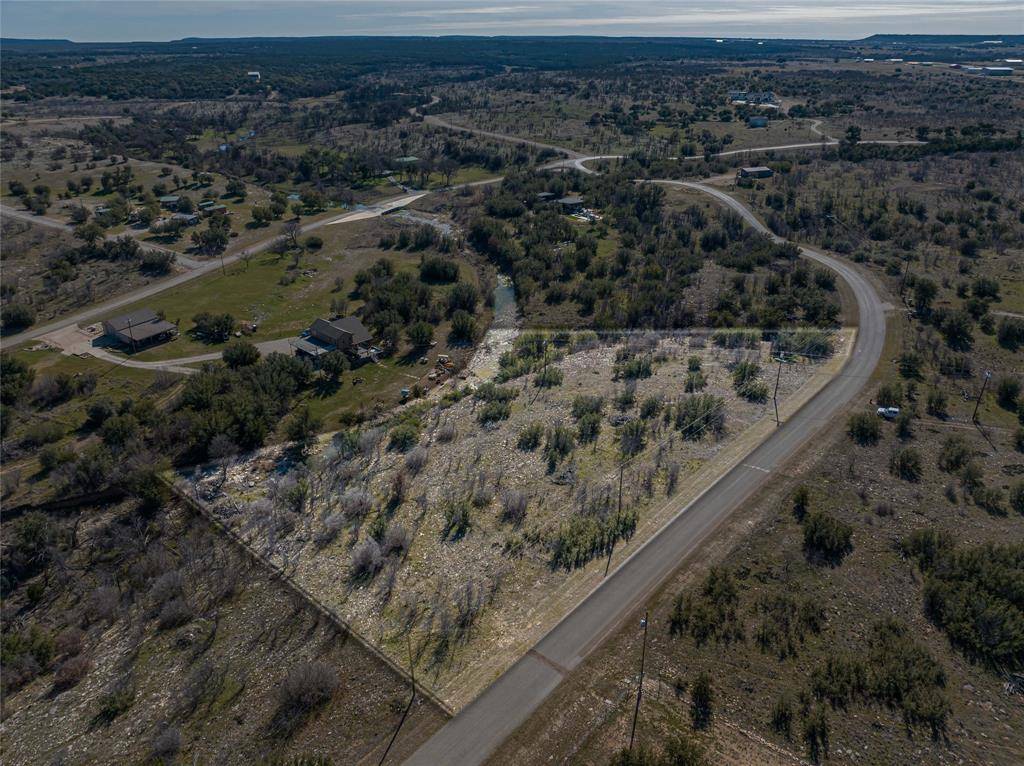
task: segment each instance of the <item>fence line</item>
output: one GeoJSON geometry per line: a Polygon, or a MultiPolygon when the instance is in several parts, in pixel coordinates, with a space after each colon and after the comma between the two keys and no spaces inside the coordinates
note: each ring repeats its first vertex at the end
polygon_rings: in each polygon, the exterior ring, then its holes
{"type": "Polygon", "coordinates": [[[355,639],[358,644],[383,663],[397,675],[411,685],[422,695],[449,717],[454,715],[453,710],[430,689],[415,681],[409,673],[358,632],[343,618],[290,576],[278,565],[252,547],[236,532],[219,519],[208,506],[174,481],[165,479],[172,492],[195,512],[257,563],[267,569],[272,578],[284,584],[294,594],[327,619],[345,634],[355,639]]]}

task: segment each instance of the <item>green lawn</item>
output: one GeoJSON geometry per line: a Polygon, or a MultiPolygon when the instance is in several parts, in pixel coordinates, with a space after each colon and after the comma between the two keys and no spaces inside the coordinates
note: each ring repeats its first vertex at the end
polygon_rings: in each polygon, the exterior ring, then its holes
{"type": "MultiPolygon", "coordinates": [[[[321,255],[305,256],[299,269],[289,270],[290,258],[267,253],[256,256],[247,266],[239,262],[205,276],[179,289],[166,292],[125,309],[148,307],[163,314],[169,321],[179,323],[180,335],[175,340],[141,352],[136,357],[142,360],[161,360],[219,351],[223,344],[208,344],[191,337],[192,317],[201,312],[229,313],[238,321],[256,321],[259,327],[249,338],[256,342],[296,335],[316,318],[328,314],[332,298],[347,297],[353,286],[352,275],[382,257],[390,257],[400,269],[416,269],[419,255],[363,249],[332,256],[321,255]],[[333,291],[336,275],[345,280],[344,293],[333,291]],[[280,283],[287,274],[295,275],[295,281],[286,285],[280,283]],[[310,277],[302,273],[315,269],[310,277]]],[[[362,304],[356,299],[349,298],[349,312],[362,304]]]]}

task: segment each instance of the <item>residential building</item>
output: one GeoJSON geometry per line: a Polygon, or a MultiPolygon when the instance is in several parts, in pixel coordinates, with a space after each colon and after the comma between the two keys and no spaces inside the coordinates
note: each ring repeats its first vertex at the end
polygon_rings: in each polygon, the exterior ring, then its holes
{"type": "Polygon", "coordinates": [[[343,351],[357,358],[369,358],[372,354],[370,347],[372,335],[357,317],[350,316],[332,320],[317,318],[306,332],[291,343],[297,355],[309,358],[315,362],[328,353],[336,350],[343,351]]]}
{"type": "Polygon", "coordinates": [[[143,308],[102,322],[107,337],[119,344],[134,349],[168,340],[177,335],[178,330],[177,326],[163,319],[152,310],[147,308],[143,308]]]}
{"type": "Polygon", "coordinates": [[[566,196],[558,200],[559,206],[560,204],[563,213],[573,213],[578,212],[583,208],[584,200],[578,196],[566,196]]]}

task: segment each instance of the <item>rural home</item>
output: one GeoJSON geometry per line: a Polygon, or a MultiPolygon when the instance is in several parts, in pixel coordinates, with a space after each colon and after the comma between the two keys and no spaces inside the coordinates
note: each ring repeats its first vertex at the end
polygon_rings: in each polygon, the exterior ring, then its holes
{"type": "Polygon", "coordinates": [[[370,332],[357,317],[351,316],[330,321],[320,318],[316,319],[304,334],[292,342],[296,355],[316,360],[332,351],[340,350],[358,358],[367,358],[370,354],[368,347],[372,340],[370,332]]]}
{"type": "Polygon", "coordinates": [[[578,196],[565,196],[558,200],[558,202],[561,207],[563,213],[574,213],[579,211],[583,208],[584,200],[578,196]]]}
{"type": "Polygon", "coordinates": [[[178,331],[177,326],[163,319],[152,310],[147,308],[143,308],[102,322],[104,330],[107,337],[119,344],[134,349],[168,340],[176,335],[178,331]]]}

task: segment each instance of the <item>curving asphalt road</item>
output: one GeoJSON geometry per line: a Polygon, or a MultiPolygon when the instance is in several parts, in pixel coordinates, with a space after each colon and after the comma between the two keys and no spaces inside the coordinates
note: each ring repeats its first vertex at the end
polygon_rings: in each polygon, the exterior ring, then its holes
{"type": "MultiPolygon", "coordinates": [[[[671,520],[648,541],[623,562],[513,666],[433,736],[405,763],[411,766],[464,766],[481,763],[540,706],[559,683],[672,573],[686,556],[696,550],[710,533],[822,429],[822,424],[839,415],[874,369],[882,353],[886,331],[885,308],[870,282],[849,264],[818,251],[801,246],[801,254],[835,271],[851,287],[859,311],[859,330],[852,354],[836,377],[734,468],[706,489],[693,503],[679,507],[671,520]]],[[[778,241],[785,241],[770,233],[747,207],[723,192],[697,182],[657,181],[706,193],[739,213],[749,225],[778,241]]]]}

